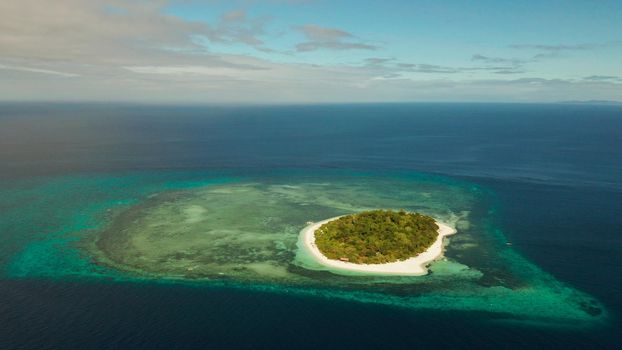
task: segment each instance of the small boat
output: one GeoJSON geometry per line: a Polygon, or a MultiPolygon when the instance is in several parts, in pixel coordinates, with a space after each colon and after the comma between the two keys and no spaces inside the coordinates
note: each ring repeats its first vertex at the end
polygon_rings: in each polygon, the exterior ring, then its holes
{"type": "Polygon", "coordinates": [[[345,257],[342,257],[338,259],[341,261],[344,262],[349,262],[349,258],[345,257]]]}

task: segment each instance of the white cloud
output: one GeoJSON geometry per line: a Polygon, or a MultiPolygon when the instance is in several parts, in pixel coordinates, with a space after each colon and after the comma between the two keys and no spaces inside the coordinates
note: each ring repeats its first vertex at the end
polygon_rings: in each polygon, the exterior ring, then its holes
{"type": "Polygon", "coordinates": [[[18,66],[9,66],[0,64],[0,69],[17,71],[33,73],[46,74],[59,76],[66,77],[78,77],[79,74],[70,73],[38,68],[33,68],[18,66]]]}
{"type": "MultiPolygon", "coordinates": [[[[494,69],[513,68],[511,63],[492,58],[480,66],[464,67],[403,62],[393,58],[372,58],[360,64],[318,65],[296,63],[296,55],[291,55],[289,63],[277,63],[251,56],[224,54],[208,51],[204,42],[235,43],[262,50],[267,49],[264,26],[268,18],[251,18],[244,10],[225,13],[214,23],[191,21],[164,13],[166,1],[126,0],[56,0],[52,3],[35,0],[1,0],[0,5],[0,98],[7,100],[93,100],[157,102],[256,102],[433,101],[449,100],[512,101],[524,100],[541,101],[580,99],[622,99],[621,83],[616,79],[550,80],[457,80],[456,75],[483,72],[494,73],[494,69]]],[[[300,52],[319,49],[342,50],[375,50],[379,48],[342,29],[308,25],[298,28],[307,40],[297,46],[300,52]]]]}

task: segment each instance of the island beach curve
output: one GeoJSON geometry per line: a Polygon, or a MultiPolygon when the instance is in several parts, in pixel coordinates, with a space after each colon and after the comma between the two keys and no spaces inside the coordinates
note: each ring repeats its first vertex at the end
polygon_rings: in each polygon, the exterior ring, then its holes
{"type": "Polygon", "coordinates": [[[438,227],[438,235],[434,243],[423,252],[413,257],[404,260],[386,263],[374,264],[362,264],[338,260],[328,258],[319,250],[315,242],[315,233],[322,225],[338,219],[344,216],[339,216],[310,224],[301,231],[300,236],[300,248],[305,250],[316,262],[326,267],[334,269],[338,271],[345,271],[365,274],[382,275],[419,276],[428,274],[427,266],[433,261],[442,257],[444,249],[444,237],[455,234],[457,230],[447,224],[434,220],[438,227]]]}

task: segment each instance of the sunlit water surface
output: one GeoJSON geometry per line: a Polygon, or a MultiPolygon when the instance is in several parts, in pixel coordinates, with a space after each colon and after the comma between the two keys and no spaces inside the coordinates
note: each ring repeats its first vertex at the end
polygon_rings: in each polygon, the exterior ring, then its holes
{"type": "Polygon", "coordinates": [[[1,313],[6,318],[0,327],[0,343],[12,347],[119,345],[154,346],[282,347],[298,339],[308,346],[409,347],[414,344],[493,348],[514,338],[509,347],[612,347],[620,313],[621,221],[617,214],[622,198],[619,140],[610,124],[622,127],[617,109],[542,106],[423,105],[400,106],[233,109],[164,109],[57,106],[48,115],[38,106],[5,106],[0,132],[6,177],[1,181],[0,222],[1,313]],[[422,212],[454,225],[459,233],[449,238],[445,258],[433,263],[427,276],[407,277],[343,276],[317,265],[297,247],[299,233],[307,222],[375,208],[403,209],[422,212]],[[316,325],[330,323],[341,337],[327,345],[336,335],[316,325]],[[438,328],[451,329],[452,336],[439,338],[438,328]],[[342,335],[353,330],[369,330],[354,338],[342,335]]]}

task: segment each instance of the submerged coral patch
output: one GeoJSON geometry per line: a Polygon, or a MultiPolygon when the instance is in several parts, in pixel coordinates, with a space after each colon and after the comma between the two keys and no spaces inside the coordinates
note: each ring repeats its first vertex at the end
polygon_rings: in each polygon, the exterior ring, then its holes
{"type": "MultiPolygon", "coordinates": [[[[13,257],[7,269],[12,277],[50,277],[109,278],[148,282],[153,281],[249,289],[386,304],[413,309],[449,310],[487,312],[499,319],[552,325],[591,325],[607,319],[606,309],[590,296],[560,282],[527,260],[510,246],[496,223],[494,194],[474,184],[441,177],[419,174],[321,173],[313,174],[308,172],[221,179],[207,176],[204,182],[192,174],[192,183],[171,178],[150,180],[145,176],[104,182],[120,190],[107,192],[100,203],[87,196],[79,202],[68,202],[64,209],[66,227],[34,239],[13,257]],[[376,276],[338,273],[320,264],[297,248],[299,233],[310,222],[379,208],[420,212],[456,227],[460,234],[448,237],[443,259],[433,262],[426,276],[376,276]]],[[[68,181],[61,194],[70,194],[77,181],[68,181]]],[[[99,180],[90,187],[103,187],[99,180]]]]}
{"type": "Polygon", "coordinates": [[[121,213],[86,246],[99,263],[136,276],[215,283],[237,283],[252,288],[277,288],[281,286],[290,292],[309,293],[309,288],[322,295],[417,308],[492,312],[519,319],[545,319],[560,322],[593,321],[602,317],[602,307],[588,296],[564,285],[542,271],[505,245],[499,230],[490,228],[491,216],[489,194],[477,186],[441,178],[422,176],[417,177],[338,176],[317,178],[299,177],[260,179],[174,191],[165,191],[121,213]],[[445,259],[431,263],[429,276],[366,276],[333,273],[324,266],[320,266],[297,248],[298,232],[311,221],[368,210],[375,208],[401,209],[425,213],[462,229],[454,249],[449,243],[445,259]]]}

